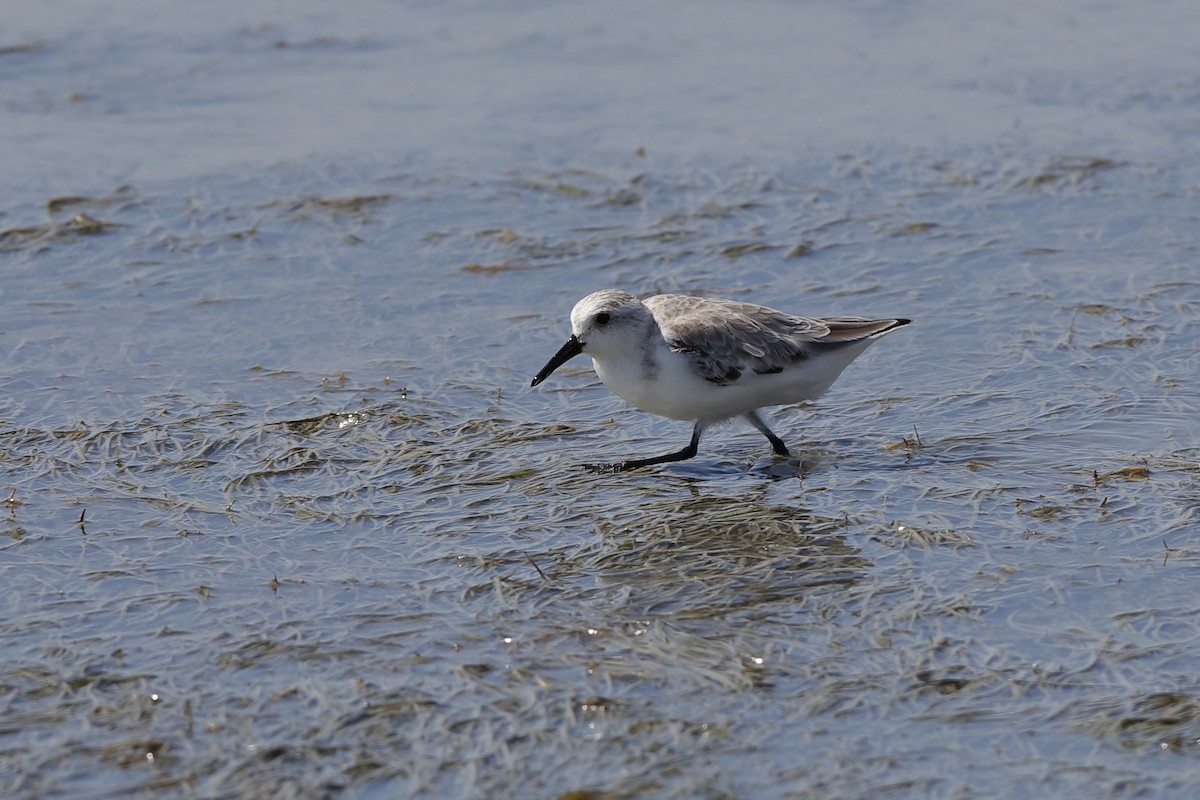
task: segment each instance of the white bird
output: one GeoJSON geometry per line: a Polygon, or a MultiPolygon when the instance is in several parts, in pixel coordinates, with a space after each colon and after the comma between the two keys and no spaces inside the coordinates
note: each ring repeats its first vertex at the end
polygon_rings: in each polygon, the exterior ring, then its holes
{"type": "Polygon", "coordinates": [[[911,321],[903,318],[874,320],[856,317],[804,318],[751,303],[677,295],[657,295],[643,301],[624,291],[608,289],[589,294],[575,305],[571,313],[572,335],[532,380],[534,388],[565,362],[582,353],[592,358],[596,373],[608,389],[638,408],[667,418],[694,421],[691,440],[685,448],[665,455],[587,467],[592,470],[621,471],[693,458],[697,453],[702,434],[710,425],[739,415],[768,439],[775,454],[789,456],[787,445],[766,426],[757,409],[814,399],[826,392],[843,370],[875,340],[911,321]]]}

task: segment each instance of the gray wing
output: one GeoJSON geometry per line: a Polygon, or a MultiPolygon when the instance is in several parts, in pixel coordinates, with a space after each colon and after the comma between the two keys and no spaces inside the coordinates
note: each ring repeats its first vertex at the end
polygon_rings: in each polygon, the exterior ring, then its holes
{"type": "Polygon", "coordinates": [[[672,350],[688,353],[697,369],[706,380],[719,384],[735,382],[747,369],[762,374],[779,372],[791,364],[808,356],[807,347],[829,334],[829,328],[821,321],[794,316],[753,304],[681,296],[661,295],[644,301],[653,313],[662,333],[672,350]]]}
{"type": "Polygon", "coordinates": [[[674,295],[659,295],[646,300],[668,344],[674,351],[688,353],[700,374],[708,381],[721,385],[733,384],[747,369],[759,374],[776,373],[822,349],[848,344],[883,333],[895,326],[899,320],[872,320],[854,317],[819,319],[799,317],[754,304],[674,295]]]}

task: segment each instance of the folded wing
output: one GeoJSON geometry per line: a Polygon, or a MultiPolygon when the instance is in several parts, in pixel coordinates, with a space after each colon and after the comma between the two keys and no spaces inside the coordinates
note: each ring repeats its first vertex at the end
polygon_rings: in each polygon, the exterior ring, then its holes
{"type": "Polygon", "coordinates": [[[659,295],[645,300],[659,325],[662,333],[672,350],[688,353],[705,380],[721,385],[734,383],[748,370],[761,374],[779,373],[796,362],[805,360],[821,350],[849,345],[879,336],[910,321],[903,319],[874,320],[856,317],[834,317],[822,319],[799,317],[754,304],[671,295],[659,295]]]}

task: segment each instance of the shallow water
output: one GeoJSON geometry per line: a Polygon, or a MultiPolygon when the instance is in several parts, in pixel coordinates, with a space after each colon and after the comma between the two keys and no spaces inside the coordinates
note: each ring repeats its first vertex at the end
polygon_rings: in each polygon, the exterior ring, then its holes
{"type": "Polygon", "coordinates": [[[31,6],[0,40],[0,126],[10,153],[0,194],[0,469],[3,662],[0,666],[0,787],[4,796],[541,797],[710,796],[1191,796],[1200,785],[1200,630],[1195,612],[1200,280],[1196,259],[1196,10],[1180,2],[1139,9],[943,4],[687,6],[521,4],[503,14],[473,5],[365,4],[344,13],[244,1],[222,15],[159,14],[150,3],[56,15],[31,6]],[[759,434],[736,423],[709,433],[696,460],[622,475],[589,475],[577,464],[678,449],[689,426],[646,416],[609,395],[581,358],[532,391],[528,380],[562,342],[574,300],[601,286],[738,297],[808,314],[906,315],[917,321],[870,349],[820,402],[770,415],[798,460],[775,460],[759,434]]]}

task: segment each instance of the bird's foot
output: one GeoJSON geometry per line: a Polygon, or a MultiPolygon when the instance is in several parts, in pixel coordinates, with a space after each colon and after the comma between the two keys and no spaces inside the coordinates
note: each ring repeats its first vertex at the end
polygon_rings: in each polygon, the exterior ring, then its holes
{"type": "Polygon", "coordinates": [[[617,463],[597,464],[585,464],[581,465],[583,470],[596,474],[612,474],[627,471],[635,467],[628,462],[615,462],[617,463]]]}

